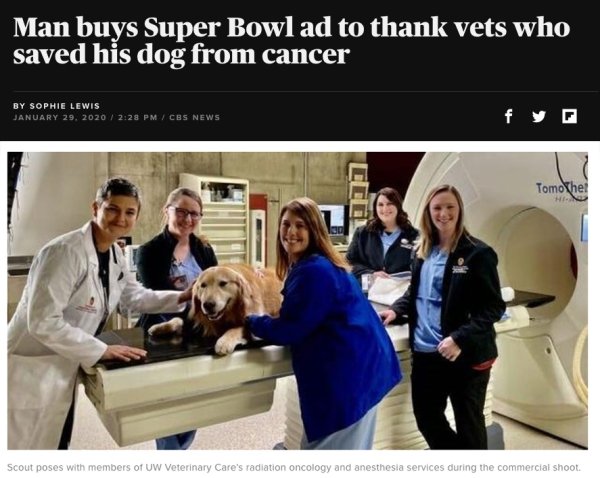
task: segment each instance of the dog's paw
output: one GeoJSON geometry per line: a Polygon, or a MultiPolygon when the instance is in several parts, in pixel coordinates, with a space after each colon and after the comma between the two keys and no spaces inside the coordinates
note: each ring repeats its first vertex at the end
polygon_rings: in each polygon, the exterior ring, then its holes
{"type": "Polygon", "coordinates": [[[148,330],[148,334],[152,336],[157,336],[178,333],[182,331],[184,322],[183,323],[183,319],[177,317],[172,319],[167,322],[162,323],[151,326],[148,330]]]}
{"type": "Polygon", "coordinates": [[[241,328],[237,328],[235,329],[231,329],[226,332],[218,339],[215,345],[215,352],[219,355],[227,355],[233,353],[237,345],[244,345],[248,342],[243,336],[243,332],[241,328]]]}

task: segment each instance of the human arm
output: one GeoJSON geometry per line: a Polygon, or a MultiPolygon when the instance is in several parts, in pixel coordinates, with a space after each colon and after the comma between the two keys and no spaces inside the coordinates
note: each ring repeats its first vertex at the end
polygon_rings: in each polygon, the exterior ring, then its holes
{"type": "Polygon", "coordinates": [[[401,325],[406,324],[408,320],[407,316],[411,298],[411,286],[409,286],[403,295],[396,300],[387,310],[380,311],[379,315],[385,325],[388,325],[394,322],[401,325]]]}
{"type": "Polygon", "coordinates": [[[89,366],[95,364],[105,351],[107,346],[92,335],[97,325],[92,303],[89,313],[84,307],[93,295],[93,289],[89,289],[88,280],[88,265],[86,257],[77,247],[59,242],[43,248],[34,260],[28,277],[27,292],[27,330],[32,337],[44,346],[67,359],[89,366]]]}
{"type": "Polygon", "coordinates": [[[126,271],[120,283],[121,290],[120,303],[123,308],[128,311],[152,314],[182,312],[191,297],[191,287],[183,291],[163,290],[153,290],[145,287],[137,281],[135,274],[126,271]]]}
{"type": "Polygon", "coordinates": [[[375,271],[373,274],[374,277],[390,278],[391,276],[386,272],[382,270],[378,271],[375,271]]]}
{"type": "Polygon", "coordinates": [[[346,254],[346,258],[352,267],[352,274],[360,281],[361,276],[364,274],[371,274],[375,272],[367,262],[361,239],[364,229],[365,228],[358,228],[355,232],[346,254]]]}
{"type": "Polygon", "coordinates": [[[249,316],[248,322],[251,332],[255,335],[278,345],[293,345],[302,341],[325,321],[329,313],[335,292],[335,279],[332,265],[327,268],[315,263],[300,264],[291,272],[286,281],[284,292],[284,297],[279,318],[274,319],[267,315],[259,316],[249,316]]]}
{"type": "Polygon", "coordinates": [[[105,351],[101,357],[102,360],[117,360],[122,361],[129,362],[133,360],[139,360],[145,358],[148,353],[144,350],[139,348],[122,345],[108,345],[105,351]]]}

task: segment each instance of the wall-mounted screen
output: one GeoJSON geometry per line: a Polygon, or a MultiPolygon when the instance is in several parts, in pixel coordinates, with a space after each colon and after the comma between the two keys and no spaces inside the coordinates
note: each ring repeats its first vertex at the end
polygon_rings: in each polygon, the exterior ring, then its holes
{"type": "Polygon", "coordinates": [[[349,220],[349,210],[347,205],[341,204],[337,205],[319,205],[319,208],[324,219],[330,236],[334,242],[337,241],[345,242],[347,240],[349,220]]]}

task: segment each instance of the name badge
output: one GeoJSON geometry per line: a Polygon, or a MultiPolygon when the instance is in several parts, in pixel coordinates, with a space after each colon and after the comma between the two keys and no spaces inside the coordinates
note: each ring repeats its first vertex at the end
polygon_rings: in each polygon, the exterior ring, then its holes
{"type": "Polygon", "coordinates": [[[400,246],[407,249],[412,250],[414,246],[414,241],[413,243],[409,243],[409,242],[406,238],[402,238],[401,241],[400,246]]]}

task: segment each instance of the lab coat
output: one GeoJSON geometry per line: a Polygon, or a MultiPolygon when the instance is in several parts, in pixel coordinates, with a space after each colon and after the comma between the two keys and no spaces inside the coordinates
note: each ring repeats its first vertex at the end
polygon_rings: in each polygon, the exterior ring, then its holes
{"type": "Polygon", "coordinates": [[[95,365],[108,346],[93,336],[107,311],[112,312],[119,303],[128,310],[150,313],[182,311],[184,306],[177,303],[180,293],[175,291],[153,291],[142,287],[128,269],[126,261],[119,247],[111,247],[109,269],[109,303],[107,304],[99,274],[99,264],[92,236],[92,226],[89,222],[80,229],[56,238],[43,247],[33,262],[21,300],[8,326],[8,449],[57,449],[66,417],[74,396],[78,367],[95,365]]]}

